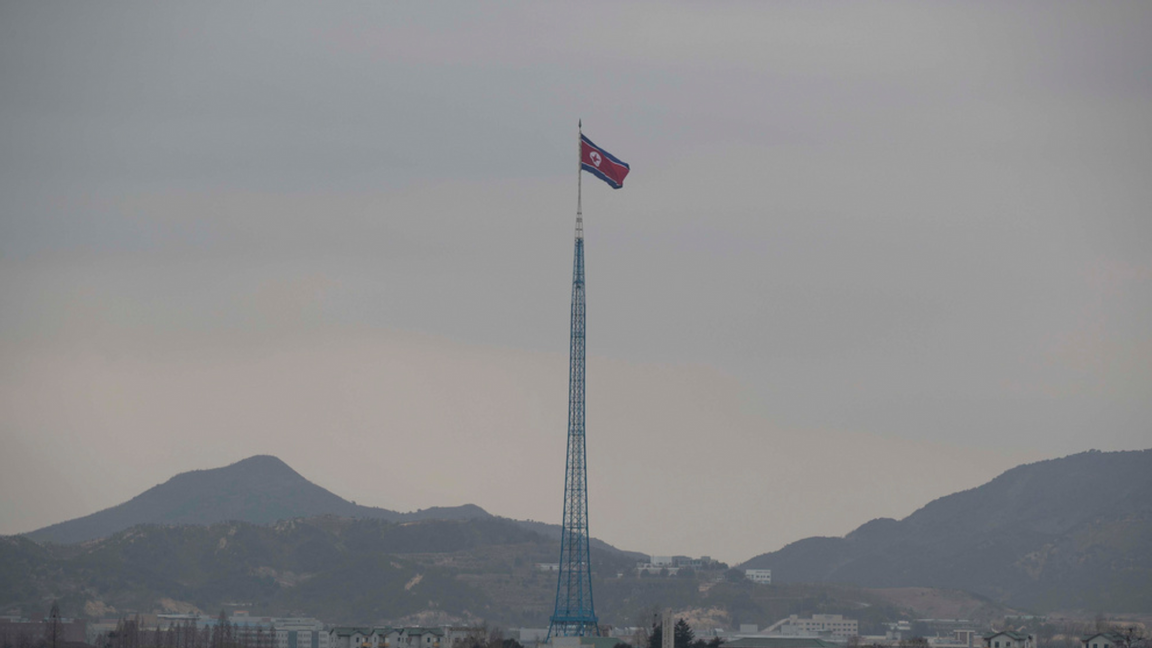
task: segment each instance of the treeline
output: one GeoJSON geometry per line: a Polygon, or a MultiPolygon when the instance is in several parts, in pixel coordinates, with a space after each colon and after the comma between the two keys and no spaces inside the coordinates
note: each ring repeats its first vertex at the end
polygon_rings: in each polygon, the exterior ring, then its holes
{"type": "Polygon", "coordinates": [[[54,632],[54,627],[48,622],[44,622],[42,626],[29,629],[30,623],[0,623],[0,647],[5,648],[61,648],[64,643],[62,637],[54,632]]]}
{"type": "MultiPolygon", "coordinates": [[[[690,625],[684,618],[678,618],[673,627],[673,648],[721,648],[724,641],[716,636],[708,641],[696,637],[690,625]]],[[[663,627],[659,621],[654,621],[648,631],[640,630],[631,639],[631,643],[619,642],[616,648],[628,647],[635,648],[663,648],[663,627]]]]}
{"type": "Polygon", "coordinates": [[[269,625],[239,625],[230,622],[223,611],[214,625],[198,626],[194,620],[171,624],[166,628],[145,628],[138,617],[120,619],[115,630],[102,635],[96,642],[97,648],[278,648],[275,630],[269,625]]]}
{"type": "Polygon", "coordinates": [[[65,628],[61,618],[58,602],[53,602],[48,618],[41,623],[0,623],[0,647],[5,648],[62,648],[66,643],[65,628]]]}

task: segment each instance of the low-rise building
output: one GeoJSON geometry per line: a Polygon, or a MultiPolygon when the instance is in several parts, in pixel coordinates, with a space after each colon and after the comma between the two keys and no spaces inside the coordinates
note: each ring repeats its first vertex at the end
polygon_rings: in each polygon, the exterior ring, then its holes
{"type": "Polygon", "coordinates": [[[388,645],[387,640],[391,628],[357,627],[334,627],[328,631],[328,648],[384,648],[388,645]]]}
{"type": "Polygon", "coordinates": [[[979,633],[973,629],[955,629],[953,632],[953,639],[956,644],[962,645],[968,648],[975,648],[980,638],[979,633]]]}
{"type": "Polygon", "coordinates": [[[984,648],[1036,648],[1036,643],[1034,635],[1026,634],[1014,631],[1003,631],[991,634],[983,636],[983,644],[984,648]]]}
{"type": "Polygon", "coordinates": [[[292,617],[288,618],[275,618],[270,621],[276,637],[276,648],[329,648],[330,633],[326,630],[320,621],[310,618],[292,617]]]}
{"type": "Polygon", "coordinates": [[[1081,642],[1085,648],[1127,648],[1129,642],[1126,637],[1122,634],[1114,632],[1098,633],[1081,638],[1081,642]]]}
{"type": "Polygon", "coordinates": [[[759,584],[771,584],[771,569],[745,569],[744,572],[745,578],[759,584]]]}
{"type": "Polygon", "coordinates": [[[397,638],[397,643],[390,646],[387,648],[440,648],[444,633],[441,629],[435,628],[414,627],[401,629],[397,638]]]}
{"type": "Polygon", "coordinates": [[[670,566],[670,562],[664,562],[658,563],[652,562],[646,563],[642,562],[638,562],[636,568],[638,574],[642,573],[676,575],[679,571],[680,567],[670,566]]]}
{"type": "Polygon", "coordinates": [[[764,631],[765,635],[788,636],[826,636],[836,639],[846,639],[858,635],[858,620],[848,619],[838,614],[815,614],[808,618],[800,618],[796,615],[792,615],[775,623],[764,631]]]}

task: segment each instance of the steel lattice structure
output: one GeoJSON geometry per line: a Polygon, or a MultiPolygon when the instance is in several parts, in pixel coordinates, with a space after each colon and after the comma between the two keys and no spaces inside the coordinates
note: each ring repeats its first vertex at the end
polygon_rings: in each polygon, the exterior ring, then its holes
{"type": "Polygon", "coordinates": [[[556,636],[599,636],[598,620],[594,610],[591,578],[588,521],[585,438],[585,302],[583,226],[578,199],[572,292],[570,354],[570,383],[564,505],[558,584],[554,612],[550,619],[549,638],[556,636]]]}

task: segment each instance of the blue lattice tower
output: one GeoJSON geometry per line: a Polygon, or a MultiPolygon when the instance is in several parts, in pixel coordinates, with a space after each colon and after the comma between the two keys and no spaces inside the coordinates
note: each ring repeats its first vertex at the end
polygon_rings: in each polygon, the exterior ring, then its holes
{"type": "Polygon", "coordinates": [[[580,200],[578,196],[574,259],[571,314],[570,361],[570,384],[564,504],[558,583],[554,612],[550,620],[549,639],[554,636],[599,636],[598,620],[594,610],[591,579],[588,520],[585,439],[585,303],[583,227],[580,200]]]}

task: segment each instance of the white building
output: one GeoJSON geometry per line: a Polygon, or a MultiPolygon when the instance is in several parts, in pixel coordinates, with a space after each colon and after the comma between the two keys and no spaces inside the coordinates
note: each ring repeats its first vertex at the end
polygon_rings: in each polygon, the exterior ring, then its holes
{"type": "Polygon", "coordinates": [[[515,635],[517,639],[523,646],[535,646],[544,643],[548,636],[548,628],[519,628],[515,635]]]}
{"type": "Polygon", "coordinates": [[[376,648],[383,645],[382,637],[377,630],[369,627],[334,627],[329,632],[329,648],[376,648]]]}
{"type": "Polygon", "coordinates": [[[846,619],[841,615],[835,614],[815,614],[810,618],[806,619],[793,615],[777,622],[765,630],[763,634],[783,636],[827,636],[846,639],[858,635],[858,620],[846,619]]]}
{"type": "Polygon", "coordinates": [[[642,573],[676,575],[680,568],[673,565],[672,558],[668,556],[652,556],[651,562],[638,562],[636,568],[638,574],[642,573]]]}
{"type": "Polygon", "coordinates": [[[1114,632],[1107,632],[1093,634],[1081,639],[1084,648],[1120,648],[1128,645],[1128,640],[1124,635],[1114,632]]]}
{"type": "Polygon", "coordinates": [[[988,635],[983,638],[983,644],[985,648],[1036,648],[1036,643],[1034,635],[1026,634],[1013,631],[1004,631],[988,635]]]}
{"type": "Polygon", "coordinates": [[[746,579],[750,580],[758,584],[771,584],[771,569],[745,569],[744,573],[746,579]]]}
{"type": "Polygon", "coordinates": [[[277,618],[272,620],[272,626],[276,635],[276,648],[329,648],[330,633],[324,629],[322,622],[315,619],[291,617],[292,618],[277,618]]]}
{"type": "Polygon", "coordinates": [[[440,648],[444,633],[441,629],[433,628],[410,627],[400,630],[396,642],[388,644],[387,648],[440,648]]]}

